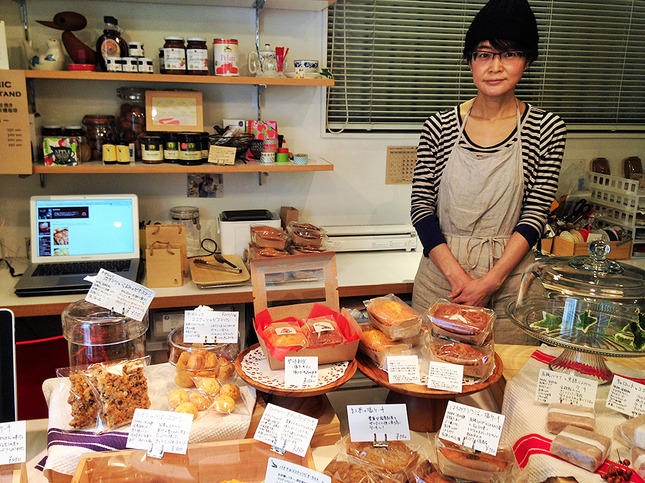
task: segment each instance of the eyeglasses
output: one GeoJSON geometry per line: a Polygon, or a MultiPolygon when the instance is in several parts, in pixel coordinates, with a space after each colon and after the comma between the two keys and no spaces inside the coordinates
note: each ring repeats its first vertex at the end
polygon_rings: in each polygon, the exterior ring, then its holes
{"type": "Polygon", "coordinates": [[[471,56],[473,62],[479,64],[484,64],[492,62],[496,55],[498,56],[501,62],[506,65],[516,63],[524,59],[524,52],[511,50],[507,51],[497,52],[481,50],[477,50],[472,53],[471,56]]]}

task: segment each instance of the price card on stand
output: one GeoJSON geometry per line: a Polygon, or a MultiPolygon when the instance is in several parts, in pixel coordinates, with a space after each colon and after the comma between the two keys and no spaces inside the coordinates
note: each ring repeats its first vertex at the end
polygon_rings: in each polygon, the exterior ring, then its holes
{"type": "Polygon", "coordinates": [[[285,372],[284,377],[286,386],[315,386],[318,382],[318,357],[314,356],[309,357],[285,357],[285,372]]]}
{"type": "Polygon", "coordinates": [[[407,415],[406,404],[384,404],[382,405],[347,405],[347,412],[349,428],[352,441],[357,442],[377,441],[410,440],[410,433],[407,415]]]}
{"type": "Polygon", "coordinates": [[[265,483],[331,483],[331,477],[325,475],[308,468],[286,461],[274,458],[268,458],[267,469],[265,477],[265,483]]]}
{"type": "Polygon", "coordinates": [[[420,384],[419,366],[418,361],[418,356],[415,355],[411,356],[387,356],[388,382],[392,384],[400,384],[407,383],[420,384]]]}
{"type": "Polygon", "coordinates": [[[254,435],[254,439],[271,445],[273,450],[279,453],[290,452],[300,456],[305,456],[306,452],[319,420],[288,409],[268,403],[264,411],[254,435]]]}
{"type": "Polygon", "coordinates": [[[206,344],[225,343],[238,343],[239,317],[239,312],[208,311],[186,310],[184,321],[184,342],[189,343],[202,343],[206,344]]]}
{"type": "Polygon", "coordinates": [[[101,268],[97,275],[95,276],[91,287],[85,298],[86,301],[133,319],[141,322],[145,316],[149,306],[155,296],[155,292],[135,282],[101,268]]]}
{"type": "Polygon", "coordinates": [[[136,408],[134,414],[126,444],[127,448],[147,450],[148,456],[160,458],[165,453],[186,454],[189,436],[193,420],[193,414],[136,408]]]}
{"type": "Polygon", "coordinates": [[[505,418],[503,415],[458,403],[449,400],[439,434],[439,438],[479,451],[492,455],[496,455],[505,418]]]}
{"type": "Polygon", "coordinates": [[[633,418],[645,413],[645,384],[641,384],[615,374],[610,388],[606,403],[606,407],[614,410],[633,418]]]}
{"type": "Polygon", "coordinates": [[[21,421],[0,423],[0,465],[26,462],[26,421],[21,421]]]}
{"type": "Polygon", "coordinates": [[[593,408],[595,404],[598,382],[593,380],[559,372],[541,369],[538,378],[535,398],[537,402],[548,404],[553,403],[563,403],[579,405],[593,408]]]}
{"type": "Polygon", "coordinates": [[[463,375],[463,366],[456,364],[445,363],[436,361],[430,361],[429,367],[427,387],[429,388],[462,393],[463,375]]]}

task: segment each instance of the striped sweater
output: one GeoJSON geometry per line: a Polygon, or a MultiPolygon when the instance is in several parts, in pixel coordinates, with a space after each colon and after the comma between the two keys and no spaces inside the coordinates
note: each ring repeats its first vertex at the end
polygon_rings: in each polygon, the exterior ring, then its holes
{"type": "MultiPolygon", "coordinates": [[[[527,241],[531,247],[536,243],[542,232],[557,188],[566,139],[566,127],[564,122],[556,115],[527,104],[527,108],[523,116],[523,124],[521,132],[524,180],[524,192],[520,218],[513,231],[519,232],[527,241]]],[[[417,162],[415,167],[411,199],[411,219],[423,245],[423,251],[426,256],[432,248],[446,241],[440,230],[440,221],[435,214],[438,190],[444,168],[457,137],[461,120],[458,106],[453,109],[439,112],[428,118],[424,124],[417,150],[417,162]]],[[[504,141],[495,146],[483,148],[472,143],[464,133],[460,141],[461,145],[472,152],[489,154],[511,144],[516,130],[504,141]]]]}

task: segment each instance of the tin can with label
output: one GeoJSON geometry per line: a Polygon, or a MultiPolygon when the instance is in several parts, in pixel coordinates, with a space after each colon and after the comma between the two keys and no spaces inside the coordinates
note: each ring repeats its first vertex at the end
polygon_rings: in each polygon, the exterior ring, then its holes
{"type": "Polygon", "coordinates": [[[215,75],[224,76],[239,76],[238,59],[238,39],[214,39],[213,43],[214,61],[213,63],[215,75]]]}

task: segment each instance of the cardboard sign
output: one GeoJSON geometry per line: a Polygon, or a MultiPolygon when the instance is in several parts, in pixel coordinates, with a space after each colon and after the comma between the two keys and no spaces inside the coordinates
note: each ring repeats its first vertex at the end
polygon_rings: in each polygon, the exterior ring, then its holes
{"type": "Polygon", "coordinates": [[[211,163],[221,165],[234,165],[236,156],[237,148],[224,146],[211,145],[209,149],[208,163],[211,163]]]}
{"type": "Polygon", "coordinates": [[[0,160],[0,174],[32,174],[32,155],[26,82],[24,72],[20,70],[0,70],[0,160]]]}
{"type": "Polygon", "coordinates": [[[418,361],[418,356],[387,356],[388,380],[389,384],[400,384],[407,383],[420,384],[419,366],[418,361]]]}

